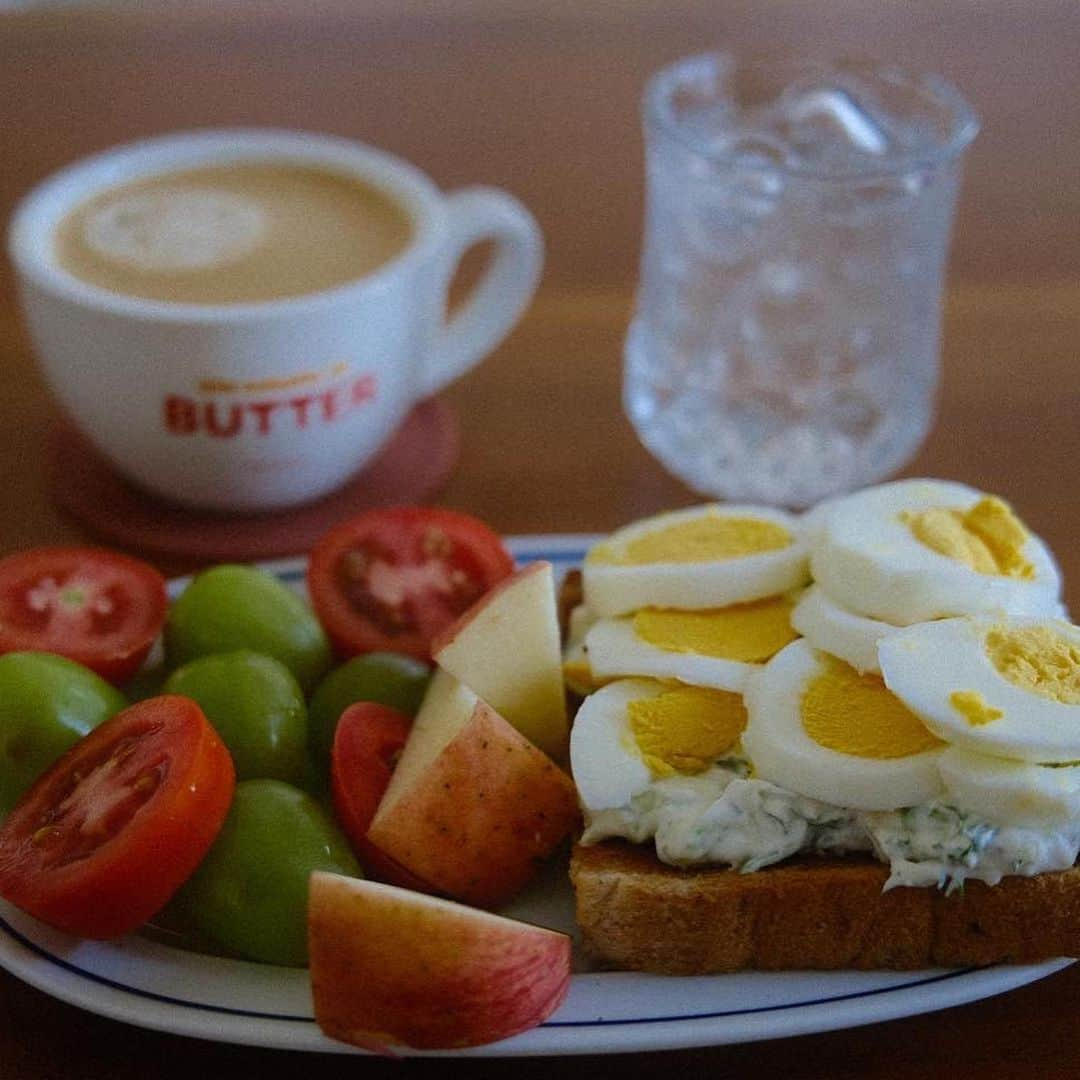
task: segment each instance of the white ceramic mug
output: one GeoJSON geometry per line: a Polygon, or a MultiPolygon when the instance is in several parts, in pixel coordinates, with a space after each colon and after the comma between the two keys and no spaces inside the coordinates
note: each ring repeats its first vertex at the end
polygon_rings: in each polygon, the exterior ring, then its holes
{"type": "Polygon", "coordinates": [[[413,166],[378,150],[345,139],[271,130],[218,130],[171,135],[121,147],[72,165],[43,182],[19,204],[10,227],[9,247],[32,340],[52,390],[71,419],[115,468],[140,487],[185,505],[221,510],[262,511],[304,502],[334,490],[377,453],[414,405],[469,369],[504,338],[535,292],[542,264],[542,240],[536,221],[518,201],[498,189],[472,188],[445,194],[413,166]],[[413,235],[403,251],[368,275],[323,292],[255,303],[215,305],[141,299],[97,288],[60,268],[52,253],[55,229],[68,211],[103,189],[173,170],[251,160],[301,163],[355,176],[389,194],[410,215],[413,235]],[[446,291],[464,251],[484,239],[495,244],[490,267],[459,311],[446,320],[446,291]]]}

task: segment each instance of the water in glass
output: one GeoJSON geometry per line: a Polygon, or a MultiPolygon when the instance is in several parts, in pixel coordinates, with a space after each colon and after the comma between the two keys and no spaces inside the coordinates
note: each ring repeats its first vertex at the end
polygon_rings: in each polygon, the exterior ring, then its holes
{"type": "Polygon", "coordinates": [[[647,212],[638,304],[626,345],[624,406],[642,441],[674,473],[701,493],[798,506],[887,476],[912,456],[928,430],[938,378],[941,284],[958,181],[960,152],[977,130],[974,117],[953,90],[939,80],[853,65],[796,71],[759,66],[740,67],[728,56],[704,56],[682,62],[656,76],[646,94],[647,212]]]}

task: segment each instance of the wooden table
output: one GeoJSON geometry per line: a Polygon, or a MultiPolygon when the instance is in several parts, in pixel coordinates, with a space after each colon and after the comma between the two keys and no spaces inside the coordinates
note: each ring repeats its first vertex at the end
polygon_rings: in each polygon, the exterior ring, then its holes
{"type": "MultiPolygon", "coordinates": [[[[602,0],[445,3],[282,3],[0,15],[0,217],[32,183],[68,160],[121,141],[173,128],[223,124],[262,124],[332,131],[378,143],[417,162],[446,187],[482,181],[509,187],[534,209],[548,235],[549,261],[542,293],[521,325],[494,357],[448,392],[462,428],[462,459],[440,501],[480,514],[504,532],[608,529],[635,516],[694,500],[638,446],[618,406],[621,343],[630,307],[640,233],[641,195],[637,98],[645,74],[669,59],[711,45],[819,53],[865,51],[941,71],[963,87],[983,117],[984,129],[970,154],[945,311],[945,375],[938,426],[907,472],[959,478],[1009,497],[1059,554],[1073,607],[1080,606],[1080,511],[1074,455],[1080,456],[1080,397],[1075,376],[1080,336],[1080,117],[1074,106],[1074,60],[1080,40],[1080,8],[1070,2],[913,4],[840,0],[829,4],[602,0]]],[[[1000,1077],[1058,1072],[1080,1057],[1080,967],[1007,995],[935,1014],[852,1030],[763,1043],[554,1065],[575,1077],[608,1066],[622,1076],[685,1069],[758,1077],[1000,1077]]],[[[265,1075],[381,1075],[388,1065],[327,1056],[313,1059],[160,1035],[98,1019],[0,974],[0,1074],[7,1080],[265,1075]]],[[[41,459],[45,435],[55,416],[17,322],[10,276],[0,272],[0,471],[4,486],[0,551],[85,535],[51,503],[41,459]]],[[[440,1063],[449,1075],[547,1076],[551,1061],[440,1063]]]]}

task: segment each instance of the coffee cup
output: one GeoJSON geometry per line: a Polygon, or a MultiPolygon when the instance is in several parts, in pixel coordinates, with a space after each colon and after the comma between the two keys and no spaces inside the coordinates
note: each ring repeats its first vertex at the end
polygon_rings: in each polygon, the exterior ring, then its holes
{"type": "Polygon", "coordinates": [[[340,138],[274,130],[217,130],[176,134],[123,146],[71,165],[36,187],[15,209],[8,242],[26,322],[46,379],[66,414],[115,469],[140,488],[186,506],[225,511],[264,511],[306,502],[334,490],[377,454],[414,406],[468,370],[504,338],[534,294],[543,261],[538,224],[520,202],[496,188],[470,188],[444,194],[414,166],[372,147],[340,138]],[[494,244],[489,266],[460,307],[447,317],[447,290],[465,250],[484,240],[494,244]]]}

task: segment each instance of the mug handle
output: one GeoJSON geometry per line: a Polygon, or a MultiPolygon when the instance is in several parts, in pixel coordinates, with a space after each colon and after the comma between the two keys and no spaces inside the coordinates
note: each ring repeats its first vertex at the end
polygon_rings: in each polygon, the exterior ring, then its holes
{"type": "Polygon", "coordinates": [[[422,398],[433,394],[464,373],[498,345],[516,323],[537,289],[543,262],[543,239],[537,222],[521,202],[499,189],[479,187],[460,190],[446,195],[448,228],[445,255],[445,275],[437,295],[444,311],[451,280],[464,253],[475,244],[491,239],[495,244],[491,265],[459,309],[438,331],[418,390],[422,398]]]}

